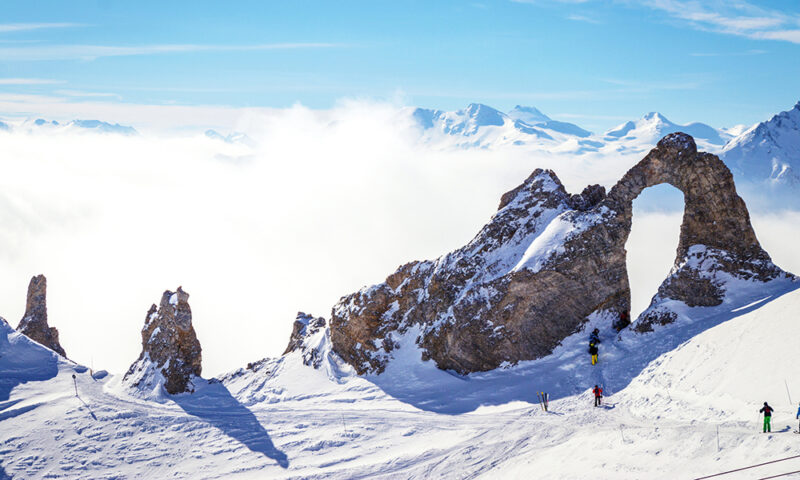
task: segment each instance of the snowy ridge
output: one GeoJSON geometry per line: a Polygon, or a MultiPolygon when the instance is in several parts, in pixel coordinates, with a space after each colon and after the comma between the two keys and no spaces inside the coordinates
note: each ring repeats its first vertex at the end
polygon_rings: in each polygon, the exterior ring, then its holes
{"type": "MultiPolygon", "coordinates": [[[[694,323],[667,325],[655,335],[615,334],[602,317],[590,324],[601,329],[600,363],[592,368],[585,353],[586,331],[569,338],[551,357],[461,378],[419,363],[413,345],[414,330],[402,338],[397,358],[381,376],[331,376],[304,364],[298,351],[219,381],[199,382],[196,393],[173,396],[163,403],[140,400],[116,388],[114,377],[96,379],[0,323],[0,380],[23,376],[22,363],[9,364],[12,358],[26,358],[25,368],[39,375],[17,384],[0,399],[0,438],[3,442],[0,472],[10,478],[164,478],[364,478],[379,475],[404,478],[516,478],[532,471],[549,478],[582,478],[588,471],[597,479],[675,478],[676,471],[693,478],[781,457],[797,443],[791,432],[796,404],[788,403],[785,384],[793,392],[800,387],[800,376],[781,366],[791,365],[800,327],[794,319],[800,300],[796,285],[783,283],[758,292],[744,292],[731,304],[687,311],[694,323]],[[776,409],[773,435],[760,435],[758,409],[765,399],[776,409]],[[589,388],[597,382],[606,389],[605,407],[593,409],[589,388]],[[538,391],[550,392],[550,412],[543,412],[535,398],[538,391]],[[77,375],[78,398],[75,394],[71,374],[77,375]],[[267,374],[280,362],[278,373],[267,374]]],[[[759,470],[764,476],[798,469],[793,464],[784,469],[759,470]]]]}
{"type": "Polygon", "coordinates": [[[612,143],[627,143],[631,149],[640,144],[645,151],[650,148],[666,135],[672,133],[681,132],[691,135],[701,149],[713,152],[719,150],[732,136],[705,124],[696,122],[685,125],[679,125],[672,122],[658,112],[650,112],[635,122],[629,121],[607,131],[604,135],[605,140],[612,143]]]}
{"type": "Polygon", "coordinates": [[[450,112],[423,108],[405,109],[422,131],[421,141],[437,148],[495,148],[505,146],[526,146],[536,149],[576,150],[584,147],[595,148],[594,142],[582,140],[589,137],[591,133],[574,124],[552,120],[535,108],[518,106],[507,114],[483,104],[470,104],[464,109],[450,112]]]}
{"type": "Polygon", "coordinates": [[[49,133],[88,133],[115,134],[127,136],[131,136],[138,135],[137,129],[129,126],[97,120],[86,120],[76,119],[65,123],[61,123],[55,120],[48,120],[41,118],[27,120],[7,123],[0,122],[0,130],[38,134],[49,133]]]}
{"type": "Polygon", "coordinates": [[[726,145],[721,156],[737,177],[774,186],[791,187],[795,188],[800,185],[800,119],[800,101],[792,109],[779,113],[767,121],[757,124],[726,145]]]}

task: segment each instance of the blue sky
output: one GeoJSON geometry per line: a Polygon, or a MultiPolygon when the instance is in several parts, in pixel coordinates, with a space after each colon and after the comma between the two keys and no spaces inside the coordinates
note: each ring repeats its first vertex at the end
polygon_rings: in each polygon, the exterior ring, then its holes
{"type": "Polygon", "coordinates": [[[47,115],[51,104],[101,104],[120,109],[133,105],[213,105],[235,107],[286,107],[298,102],[313,108],[328,108],[343,98],[385,99],[436,108],[455,109],[476,101],[507,110],[517,104],[534,105],[556,119],[572,121],[597,132],[655,109],[678,123],[700,121],[720,127],[760,121],[800,101],[800,6],[796,1],[748,2],[743,1],[607,0],[438,1],[380,2],[371,1],[211,2],[6,1],[0,27],[0,116],[36,114],[47,115]]]}

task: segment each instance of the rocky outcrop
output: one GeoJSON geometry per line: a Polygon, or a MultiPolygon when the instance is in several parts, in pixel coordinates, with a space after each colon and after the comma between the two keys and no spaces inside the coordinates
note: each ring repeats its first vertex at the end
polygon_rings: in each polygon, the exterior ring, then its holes
{"type": "Polygon", "coordinates": [[[413,262],[402,266],[382,283],[342,298],[333,309],[329,329],[334,351],[360,373],[381,372],[399,345],[398,337],[413,332],[424,359],[433,359],[438,367],[462,373],[490,370],[506,362],[536,359],[548,355],[566,337],[581,330],[589,318],[607,319],[609,323],[630,310],[630,293],[624,246],[631,230],[632,202],[644,188],[665,182],[683,191],[686,204],[675,266],[648,309],[635,323],[638,331],[648,331],[655,324],[667,324],[677,317],[665,304],[676,300],[690,307],[719,305],[724,299],[727,278],[765,282],[787,274],[774,265],[755,237],[744,202],[737,195],[730,172],[716,156],[697,152],[693,139],[686,134],[669,134],[606,194],[601,186],[589,186],[579,195],[569,195],[553,171],[536,170],[522,185],[502,196],[498,212],[468,245],[433,261],[413,262]]]}
{"type": "Polygon", "coordinates": [[[293,328],[289,343],[283,355],[297,351],[301,354],[305,365],[319,368],[324,357],[324,353],[318,348],[320,337],[324,337],[324,330],[326,326],[326,320],[321,317],[314,318],[312,315],[308,315],[303,312],[298,312],[293,328]]]}
{"type": "Polygon", "coordinates": [[[144,390],[152,391],[162,385],[168,393],[173,394],[193,391],[192,378],[201,375],[201,347],[193,328],[191,311],[188,301],[189,295],[179,287],[176,292],[164,291],[159,307],[153,304],[147,314],[142,332],[142,351],[137,361],[132,364],[122,381],[132,386],[144,390]]]}
{"type": "Polygon", "coordinates": [[[44,275],[33,276],[29,284],[27,295],[26,308],[25,313],[18,326],[17,330],[42,345],[49,348],[65,358],[66,356],[65,352],[60,344],[58,330],[54,327],[49,327],[47,315],[46,296],[47,281],[44,275]]]}

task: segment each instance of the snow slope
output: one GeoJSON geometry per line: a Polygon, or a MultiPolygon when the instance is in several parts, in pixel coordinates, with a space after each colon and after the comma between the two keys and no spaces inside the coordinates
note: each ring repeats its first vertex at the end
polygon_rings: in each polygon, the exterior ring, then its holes
{"type": "MultiPolygon", "coordinates": [[[[592,367],[584,350],[586,333],[575,334],[548,358],[462,378],[437,369],[429,362],[420,362],[411,331],[401,340],[401,354],[381,376],[358,377],[330,353],[325,328],[307,342],[324,354],[319,370],[305,365],[300,350],[278,359],[267,359],[218,379],[198,383],[196,394],[182,394],[153,403],[128,395],[117,378],[95,375],[14,332],[4,321],[0,327],[0,478],[528,478],[533,472],[540,477],[617,479],[696,477],[794,454],[798,438],[791,433],[796,405],[788,401],[786,386],[800,401],[800,374],[793,366],[800,326],[795,318],[800,302],[797,282],[771,283],[769,290],[742,290],[731,304],[688,310],[687,319],[643,336],[627,332],[617,337],[601,317],[592,322],[603,331],[599,366],[592,367]],[[760,434],[758,410],[765,399],[776,409],[773,434],[760,434]],[[609,392],[603,408],[593,408],[589,388],[597,382],[609,392]],[[546,413],[535,403],[537,391],[550,392],[550,411],[546,413]],[[79,394],[76,398],[71,375],[76,374],[79,394]]],[[[758,474],[778,473],[800,469],[799,460],[761,469],[758,474]]]]}
{"type": "Polygon", "coordinates": [[[791,110],[778,113],[769,120],[755,125],[727,144],[720,156],[732,170],[737,178],[764,183],[774,186],[786,186],[795,187],[800,186],[800,101],[791,110]]]}

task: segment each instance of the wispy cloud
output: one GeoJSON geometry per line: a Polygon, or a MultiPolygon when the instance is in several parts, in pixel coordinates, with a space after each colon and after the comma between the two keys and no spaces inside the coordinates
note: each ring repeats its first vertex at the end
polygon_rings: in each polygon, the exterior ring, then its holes
{"type": "Polygon", "coordinates": [[[689,56],[700,57],[726,57],[749,56],[760,55],[768,53],[768,51],[759,49],[751,49],[741,52],[700,52],[690,53],[689,56]]]}
{"type": "Polygon", "coordinates": [[[600,81],[617,86],[627,92],[639,92],[643,93],[659,91],[694,90],[700,88],[709,82],[702,76],[691,76],[691,78],[677,78],[672,80],[650,81],[627,80],[611,78],[601,78],[600,81]]]}
{"type": "Polygon", "coordinates": [[[571,14],[566,17],[568,20],[583,22],[593,24],[601,24],[602,22],[594,18],[583,15],[575,14],[571,14]]]}
{"type": "Polygon", "coordinates": [[[31,78],[0,78],[0,85],[39,85],[58,84],[65,83],[64,81],[60,80],[47,79],[31,78]]]}
{"type": "Polygon", "coordinates": [[[85,24],[73,23],[18,23],[0,24],[0,33],[26,31],[59,28],[69,28],[82,27],[86,26],[85,24]]]}
{"type": "Polygon", "coordinates": [[[54,45],[27,47],[0,47],[0,60],[5,61],[77,60],[93,60],[104,57],[134,56],[168,54],[208,52],[257,51],[330,48],[341,47],[345,45],[330,43],[273,43],[269,44],[237,45],[164,44],[158,45],[123,46],[91,45],[54,45]]]}
{"type": "Polygon", "coordinates": [[[119,94],[107,92],[91,92],[75,90],[70,90],[65,89],[61,90],[57,90],[53,93],[69,97],[92,98],[114,98],[119,99],[123,98],[119,94]]]}
{"type": "Polygon", "coordinates": [[[687,22],[692,26],[697,29],[761,40],[775,40],[786,41],[800,44],[800,13],[791,13],[758,7],[745,1],[737,0],[720,0],[705,2],[701,2],[693,0],[643,0],[642,4],[654,9],[664,11],[672,17],[687,22]]]}

